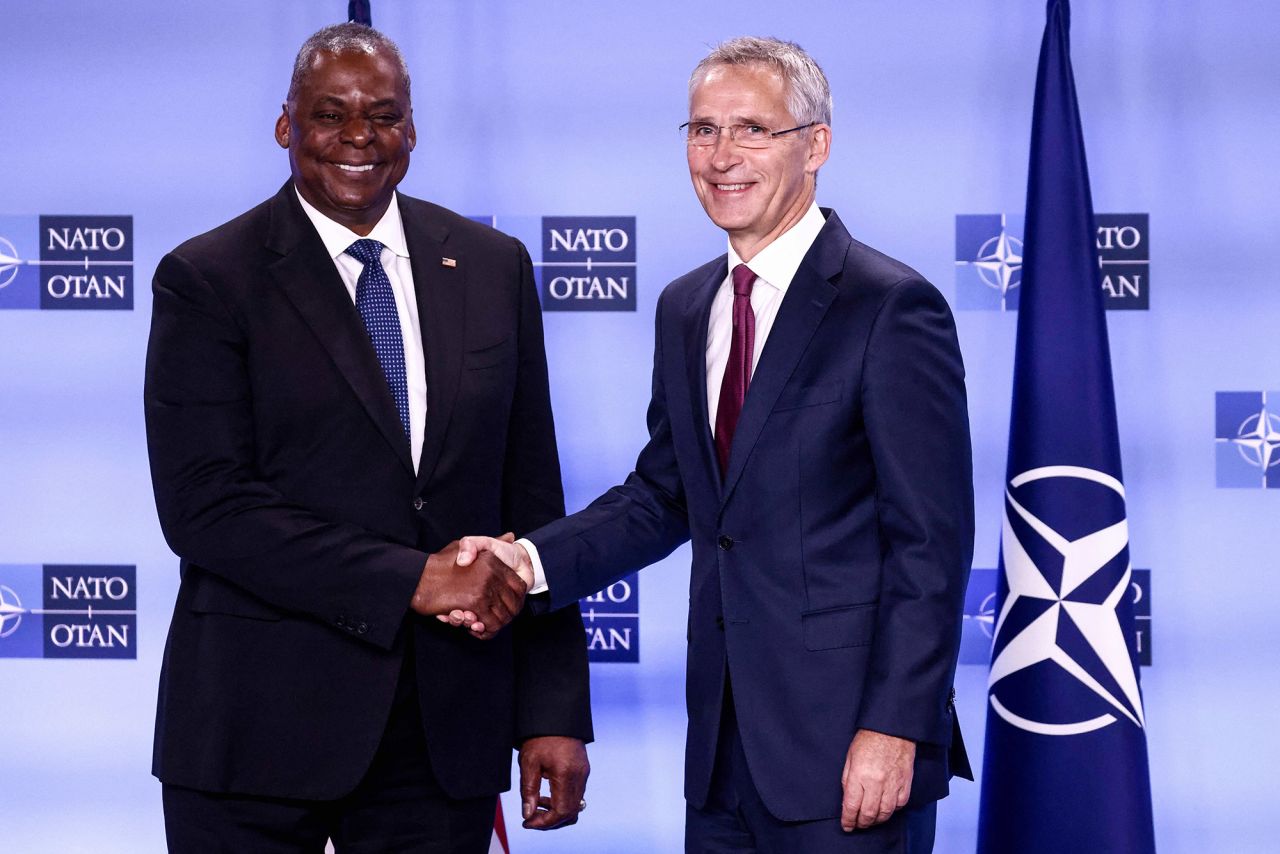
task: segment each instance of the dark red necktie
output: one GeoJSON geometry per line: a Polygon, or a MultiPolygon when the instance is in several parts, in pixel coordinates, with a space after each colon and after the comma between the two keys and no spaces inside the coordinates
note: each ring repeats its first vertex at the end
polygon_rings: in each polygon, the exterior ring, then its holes
{"type": "Polygon", "coordinates": [[[755,318],[751,303],[752,286],[757,277],[745,264],[739,264],[732,272],[734,296],[732,310],[732,336],[729,354],[720,391],[715,426],[715,442],[722,478],[727,469],[731,445],[751,377],[755,332],[755,318]]]}

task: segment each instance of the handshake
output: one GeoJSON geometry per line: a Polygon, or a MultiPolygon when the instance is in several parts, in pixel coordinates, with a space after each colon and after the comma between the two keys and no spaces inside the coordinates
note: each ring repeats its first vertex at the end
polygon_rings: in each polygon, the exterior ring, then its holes
{"type": "Polygon", "coordinates": [[[412,610],[424,616],[434,616],[442,622],[468,629],[475,638],[490,639],[520,613],[527,593],[534,583],[532,564],[525,549],[514,542],[514,534],[507,533],[500,538],[469,536],[453,542],[440,551],[429,556],[411,601],[412,610]]]}

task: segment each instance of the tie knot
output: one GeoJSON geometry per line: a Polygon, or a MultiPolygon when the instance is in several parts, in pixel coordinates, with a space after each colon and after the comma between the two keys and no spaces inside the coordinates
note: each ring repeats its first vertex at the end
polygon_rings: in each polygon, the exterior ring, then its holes
{"type": "Polygon", "coordinates": [[[745,264],[739,264],[732,272],[733,286],[735,296],[750,296],[753,284],[757,277],[745,264]]]}
{"type": "Polygon", "coordinates": [[[354,241],[344,252],[366,265],[379,260],[383,244],[377,240],[367,238],[354,241]]]}

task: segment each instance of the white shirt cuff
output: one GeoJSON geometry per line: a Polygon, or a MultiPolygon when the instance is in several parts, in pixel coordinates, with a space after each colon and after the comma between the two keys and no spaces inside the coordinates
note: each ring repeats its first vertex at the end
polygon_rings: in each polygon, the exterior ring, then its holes
{"type": "Polygon", "coordinates": [[[522,546],[528,553],[532,567],[534,579],[534,583],[528,591],[529,595],[539,594],[548,591],[549,587],[547,583],[541,560],[536,546],[526,538],[516,539],[516,544],[522,546]]]}

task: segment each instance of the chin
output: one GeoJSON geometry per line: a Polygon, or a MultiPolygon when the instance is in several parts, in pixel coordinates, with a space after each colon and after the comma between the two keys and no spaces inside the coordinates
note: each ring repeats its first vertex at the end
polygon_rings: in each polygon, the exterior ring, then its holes
{"type": "Polygon", "coordinates": [[[749,226],[752,221],[752,217],[741,214],[708,209],[707,212],[709,217],[716,226],[727,232],[732,232],[749,226]]]}
{"type": "Polygon", "coordinates": [[[363,195],[358,196],[334,194],[331,198],[331,202],[336,208],[348,211],[358,211],[368,209],[375,205],[375,197],[371,197],[363,195]]]}

